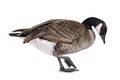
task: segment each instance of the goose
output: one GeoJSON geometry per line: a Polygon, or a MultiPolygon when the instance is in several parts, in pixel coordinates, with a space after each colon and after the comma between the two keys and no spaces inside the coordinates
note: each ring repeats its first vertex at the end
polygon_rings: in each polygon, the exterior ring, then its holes
{"type": "Polygon", "coordinates": [[[106,23],[102,20],[98,18],[94,17],[90,17],[86,19],[81,23],[73,20],[63,19],[52,19],[44,22],[40,24],[34,26],[30,28],[20,29],[15,30],[8,34],[11,36],[23,38],[23,43],[29,43],[45,53],[49,54],[50,55],[55,56],[58,60],[60,67],[60,71],[67,72],[71,72],[78,71],[77,67],[74,64],[70,58],[70,57],[64,55],[75,53],[79,51],[83,50],[89,47],[94,43],[95,39],[95,34],[92,28],[93,27],[94,27],[100,36],[104,44],[105,42],[105,37],[107,32],[107,28],[106,23]],[[67,67],[66,69],[64,65],[63,64],[63,60],[67,67]]]}

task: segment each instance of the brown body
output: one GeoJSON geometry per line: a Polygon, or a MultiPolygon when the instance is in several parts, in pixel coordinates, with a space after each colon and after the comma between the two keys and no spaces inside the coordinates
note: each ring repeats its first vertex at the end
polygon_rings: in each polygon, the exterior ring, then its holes
{"type": "Polygon", "coordinates": [[[89,47],[93,43],[95,38],[94,34],[92,30],[88,29],[82,24],[78,22],[70,20],[56,19],[58,20],[50,20],[41,24],[31,27],[33,28],[28,29],[23,32],[24,34],[27,33],[27,35],[25,39],[24,38],[24,43],[28,43],[31,40],[37,38],[42,38],[51,42],[53,42],[57,43],[55,47],[55,53],[53,54],[58,55],[70,53],[76,52],[89,47]]]}

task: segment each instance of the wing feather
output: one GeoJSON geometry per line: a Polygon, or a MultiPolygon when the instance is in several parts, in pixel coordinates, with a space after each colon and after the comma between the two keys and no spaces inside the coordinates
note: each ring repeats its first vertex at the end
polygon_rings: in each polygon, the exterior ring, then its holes
{"type": "Polygon", "coordinates": [[[70,20],[58,19],[56,20],[50,20],[38,25],[34,26],[30,29],[29,30],[29,35],[24,39],[24,43],[26,43],[33,39],[38,38],[43,38],[49,41],[56,42],[71,42],[76,39],[80,38],[82,34],[82,31],[86,30],[85,29],[84,25],[78,22],[70,20]]]}

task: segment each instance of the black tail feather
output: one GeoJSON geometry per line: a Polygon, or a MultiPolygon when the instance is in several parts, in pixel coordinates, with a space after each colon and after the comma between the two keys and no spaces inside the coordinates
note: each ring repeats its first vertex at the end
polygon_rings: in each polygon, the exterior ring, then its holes
{"type": "Polygon", "coordinates": [[[18,29],[13,31],[11,32],[13,33],[9,33],[10,36],[19,37],[26,37],[28,34],[28,29],[18,29]]]}
{"type": "Polygon", "coordinates": [[[13,31],[11,32],[22,32],[27,30],[29,29],[18,29],[13,31]]]}
{"type": "Polygon", "coordinates": [[[16,36],[16,37],[21,33],[9,33],[10,36],[16,36]]]}
{"type": "Polygon", "coordinates": [[[9,33],[10,36],[19,37],[26,37],[27,35],[28,34],[16,33],[9,33]]]}

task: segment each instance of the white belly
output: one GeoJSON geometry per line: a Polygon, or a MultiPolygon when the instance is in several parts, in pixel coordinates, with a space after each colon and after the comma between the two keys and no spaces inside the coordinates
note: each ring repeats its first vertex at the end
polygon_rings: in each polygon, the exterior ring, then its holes
{"type": "Polygon", "coordinates": [[[53,55],[54,47],[56,44],[57,43],[52,42],[42,39],[37,38],[32,40],[29,42],[32,46],[33,45],[41,51],[47,54],[52,55],[53,55]]]}

